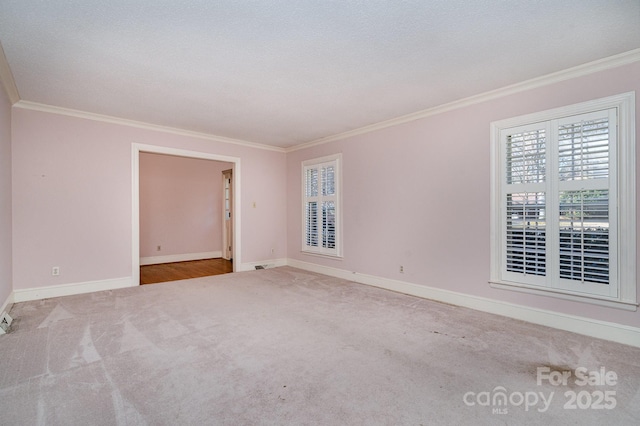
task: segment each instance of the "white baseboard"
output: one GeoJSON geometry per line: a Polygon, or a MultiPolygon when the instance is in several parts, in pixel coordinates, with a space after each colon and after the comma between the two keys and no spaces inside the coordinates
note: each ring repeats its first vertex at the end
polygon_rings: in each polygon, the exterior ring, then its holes
{"type": "Polygon", "coordinates": [[[625,344],[640,348],[640,328],[609,322],[519,305],[416,284],[373,276],[305,262],[294,259],[288,259],[287,265],[294,267],[356,282],[424,298],[525,321],[593,337],[625,344]]]}
{"type": "Polygon", "coordinates": [[[181,254],[161,256],[141,257],[140,260],[140,266],[167,263],[188,261],[197,260],[217,258],[222,258],[222,251],[211,251],[213,252],[193,253],[181,254]]]}
{"type": "MultiPolygon", "coordinates": [[[[25,289],[14,290],[3,306],[15,303],[64,296],[116,289],[134,286],[132,277],[125,277],[113,279],[76,283],[25,289]]],[[[269,268],[287,265],[287,258],[281,259],[272,259],[241,264],[236,271],[246,271],[255,270],[255,266],[260,265],[269,268]]],[[[205,258],[212,258],[209,252],[205,258]]]]}
{"type": "MultiPolygon", "coordinates": [[[[640,347],[640,328],[524,306],[406,282],[378,277],[310,263],[292,259],[271,259],[262,261],[250,262],[238,265],[237,271],[250,271],[259,265],[269,268],[287,265],[301,269],[402,293],[512,318],[624,344],[640,347]]],[[[3,304],[0,313],[12,304],[27,301],[129,287],[134,286],[132,277],[112,279],[35,288],[14,290],[3,304]]]]}
{"type": "Polygon", "coordinates": [[[262,266],[266,269],[275,267],[286,266],[288,263],[288,259],[284,258],[278,259],[272,259],[252,262],[248,262],[237,265],[236,272],[248,271],[255,270],[257,266],[262,266]]]}
{"type": "Polygon", "coordinates": [[[120,278],[103,280],[87,282],[75,283],[52,286],[13,290],[13,303],[35,300],[79,294],[130,287],[134,285],[132,277],[124,277],[120,278]]]}

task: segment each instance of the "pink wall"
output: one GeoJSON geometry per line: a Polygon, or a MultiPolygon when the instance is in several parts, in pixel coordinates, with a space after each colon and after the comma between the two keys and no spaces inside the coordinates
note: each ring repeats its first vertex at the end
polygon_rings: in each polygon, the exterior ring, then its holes
{"type": "Polygon", "coordinates": [[[147,257],[222,251],[222,210],[223,206],[222,193],[222,171],[232,169],[232,163],[172,156],[141,152],[140,157],[139,179],[140,203],[140,257],[147,257]],[[157,251],[157,246],[161,246],[161,250],[157,251]]]}
{"type": "Polygon", "coordinates": [[[0,86],[0,308],[9,296],[12,290],[12,222],[11,161],[11,105],[3,89],[0,86]]]}
{"type": "Polygon", "coordinates": [[[132,273],[132,185],[131,144],[136,143],[169,147],[240,158],[242,243],[241,261],[248,262],[284,256],[286,252],[286,158],[284,153],[97,121],[23,109],[14,107],[12,112],[13,154],[13,265],[14,289],[19,289],[129,277],[132,273]],[[60,276],[54,277],[50,273],[53,266],[61,267],[60,276]],[[275,250],[274,256],[269,253],[273,246],[275,250]]]}
{"type": "MultiPolygon", "coordinates": [[[[0,101],[0,153],[1,163],[0,232],[11,234],[9,204],[13,203],[13,282],[16,289],[129,277],[132,265],[131,143],[143,143],[241,158],[242,262],[288,257],[316,264],[424,285],[481,297],[640,327],[640,313],[489,288],[490,145],[489,123],[496,120],[640,89],[640,64],[636,63],[451,111],[401,125],[287,154],[138,128],[16,108],[12,111],[12,200],[5,195],[8,184],[7,100],[0,101]],[[343,152],[344,176],[344,259],[339,261],[300,253],[300,161],[339,152],[343,152]],[[51,277],[51,266],[61,267],[61,276],[51,277]],[[397,272],[400,264],[406,269],[404,275],[397,272]]],[[[0,262],[12,267],[5,238],[0,243],[0,262]]],[[[0,302],[7,291],[5,269],[0,278],[0,302]]]]}
{"type": "MultiPolygon", "coordinates": [[[[640,63],[615,69],[504,97],[343,140],[288,153],[288,237],[289,257],[311,263],[518,304],[640,327],[640,313],[490,288],[488,283],[490,271],[490,123],[497,120],[626,92],[640,90],[640,63]],[[344,260],[336,260],[301,254],[301,188],[300,165],[302,160],[343,152],[344,260]],[[404,266],[404,273],[399,273],[399,264],[404,266]]],[[[636,120],[640,131],[640,115],[636,120]]]]}

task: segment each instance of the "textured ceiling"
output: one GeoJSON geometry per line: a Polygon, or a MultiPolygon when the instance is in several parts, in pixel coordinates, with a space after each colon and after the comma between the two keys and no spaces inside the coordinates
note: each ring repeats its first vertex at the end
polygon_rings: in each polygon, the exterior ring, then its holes
{"type": "Polygon", "coordinates": [[[640,47],[640,0],[368,0],[199,1],[151,0],[1,0],[0,5],[0,38],[21,99],[40,103],[270,145],[288,147],[348,131],[596,60],[640,47]]]}

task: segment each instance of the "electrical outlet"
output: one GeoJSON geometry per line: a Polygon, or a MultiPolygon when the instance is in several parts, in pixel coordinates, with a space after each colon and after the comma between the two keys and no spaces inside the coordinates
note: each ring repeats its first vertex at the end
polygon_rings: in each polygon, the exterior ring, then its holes
{"type": "Polygon", "coordinates": [[[399,271],[400,273],[404,273],[404,267],[401,265],[400,264],[399,271]]]}
{"type": "Polygon", "coordinates": [[[60,274],[60,267],[56,266],[52,268],[52,276],[59,276],[60,274]]]}
{"type": "Polygon", "coordinates": [[[271,248],[271,254],[274,254],[275,253],[275,249],[273,248],[271,248]]]}

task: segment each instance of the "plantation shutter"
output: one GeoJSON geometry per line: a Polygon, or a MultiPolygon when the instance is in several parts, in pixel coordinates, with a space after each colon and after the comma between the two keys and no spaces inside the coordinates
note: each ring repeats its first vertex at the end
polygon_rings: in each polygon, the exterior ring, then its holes
{"type": "Polygon", "coordinates": [[[316,164],[303,166],[304,178],[304,205],[304,242],[306,250],[322,254],[337,255],[337,182],[338,164],[337,159],[316,164]]]}
{"type": "Polygon", "coordinates": [[[635,91],[496,121],[491,123],[492,154],[491,172],[491,287],[631,310],[637,310],[637,201],[635,103],[635,91]]]}
{"type": "Polygon", "coordinates": [[[612,172],[616,136],[615,121],[615,109],[564,118],[557,121],[558,143],[558,240],[559,262],[558,275],[560,279],[560,287],[595,294],[609,294],[609,284],[616,279],[612,261],[616,259],[615,231],[616,221],[609,212],[615,211],[615,179],[610,179],[612,172]]]}
{"type": "Polygon", "coordinates": [[[546,224],[547,200],[546,174],[547,168],[547,139],[549,131],[546,125],[537,124],[510,129],[505,136],[505,191],[504,196],[505,204],[504,255],[503,259],[507,276],[511,280],[535,284],[543,284],[542,277],[547,275],[547,228],[546,224]]]}
{"type": "Polygon", "coordinates": [[[610,109],[506,129],[501,134],[503,161],[502,179],[503,183],[502,275],[505,281],[549,287],[583,293],[610,296],[616,292],[609,284],[617,279],[616,259],[617,241],[616,217],[610,213],[616,211],[616,179],[610,179],[615,173],[616,132],[616,109],[610,109]]]}

